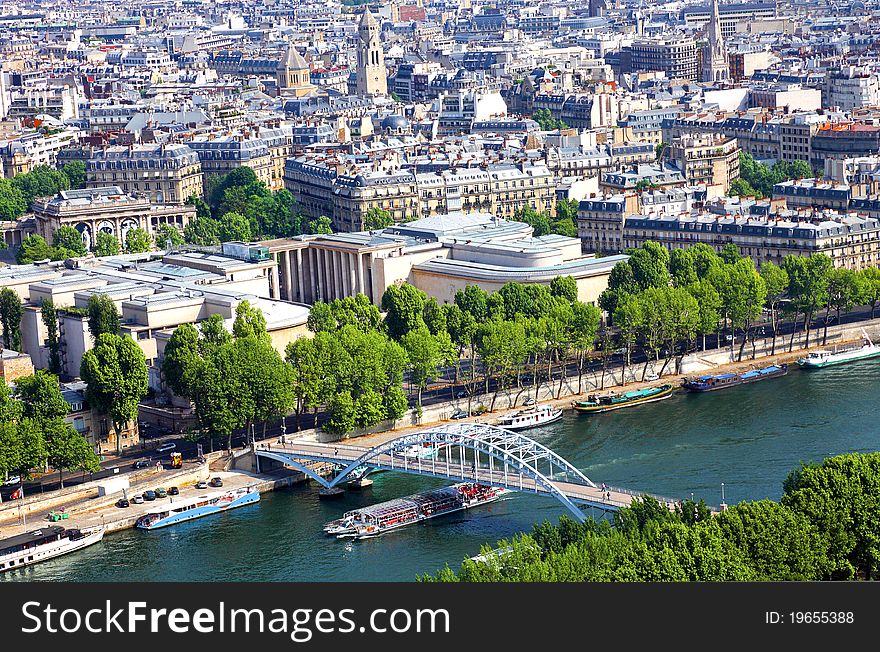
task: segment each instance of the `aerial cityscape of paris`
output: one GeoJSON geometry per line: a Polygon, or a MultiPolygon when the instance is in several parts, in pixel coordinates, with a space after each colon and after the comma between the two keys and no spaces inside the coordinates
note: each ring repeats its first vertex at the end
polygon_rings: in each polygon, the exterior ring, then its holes
{"type": "Polygon", "coordinates": [[[0,574],[3,583],[318,582],[865,582],[880,573],[880,426],[876,414],[880,361],[880,79],[880,4],[874,0],[722,2],[718,0],[140,0],[9,0],[0,3],[0,574]]]}

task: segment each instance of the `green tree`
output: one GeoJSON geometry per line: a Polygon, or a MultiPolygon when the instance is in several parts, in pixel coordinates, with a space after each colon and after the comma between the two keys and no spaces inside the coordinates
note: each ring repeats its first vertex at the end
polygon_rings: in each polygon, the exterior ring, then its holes
{"type": "Polygon", "coordinates": [[[85,256],[88,252],[81,235],[76,229],[70,226],[65,225],[58,228],[53,236],[53,246],[71,251],[77,256],[85,256]]]}
{"type": "Polygon", "coordinates": [[[880,557],[880,529],[877,525],[880,517],[880,453],[848,454],[825,459],[821,464],[805,464],[791,473],[784,482],[781,503],[793,511],[806,517],[826,539],[829,561],[829,579],[862,579],[869,580],[875,578],[880,557]]]}
{"type": "Polygon", "coordinates": [[[578,292],[577,283],[573,277],[569,276],[557,276],[551,281],[550,288],[551,295],[562,298],[570,303],[572,303],[578,300],[578,292]]]}
{"type": "Polygon", "coordinates": [[[578,394],[584,390],[582,380],[589,358],[589,354],[594,348],[601,315],[600,310],[594,305],[575,301],[572,305],[572,319],[569,326],[570,330],[569,339],[578,356],[578,394]]]}
{"type": "Polygon", "coordinates": [[[670,255],[668,250],[658,243],[651,241],[647,241],[639,249],[631,249],[627,252],[630,256],[627,262],[632,269],[633,279],[637,287],[642,290],[653,287],[665,287],[669,285],[671,280],[669,270],[670,255]]]}
{"type": "Polygon", "coordinates": [[[104,333],[113,334],[117,334],[121,325],[120,315],[113,300],[108,295],[96,293],[89,296],[88,307],[88,327],[94,341],[97,341],[100,335],[104,333]]]}
{"type": "Polygon", "coordinates": [[[635,279],[633,269],[628,260],[624,260],[615,264],[610,273],[607,288],[600,295],[598,303],[601,308],[609,314],[614,315],[620,302],[625,296],[633,294],[639,291],[639,287],[635,279]]]}
{"type": "Polygon", "coordinates": [[[534,111],[532,117],[538,124],[541,130],[546,131],[551,131],[559,129],[567,129],[568,125],[562,120],[555,119],[549,110],[541,108],[534,111]]]}
{"type": "Polygon", "coordinates": [[[69,188],[69,179],[61,171],[53,169],[45,165],[39,165],[27,173],[15,176],[11,183],[21,191],[28,206],[37,198],[41,197],[54,196],[59,192],[69,188]]]}
{"type": "MultiPolygon", "coordinates": [[[[489,315],[488,306],[488,295],[481,287],[474,285],[466,285],[464,289],[457,290],[454,299],[455,304],[462,311],[471,315],[476,323],[480,324],[486,321],[489,315]]],[[[453,340],[455,340],[455,335],[451,333],[453,340]]]]}
{"type": "Polygon", "coordinates": [[[316,408],[321,403],[322,393],[322,388],[328,375],[336,371],[336,367],[328,368],[328,362],[325,349],[320,349],[316,338],[300,337],[287,345],[285,359],[291,366],[293,370],[293,380],[292,385],[296,400],[295,409],[297,430],[301,429],[301,416],[307,409],[316,408]]]}
{"type": "Polygon", "coordinates": [[[6,459],[10,470],[14,470],[22,478],[31,477],[32,470],[43,469],[47,460],[47,450],[42,428],[38,422],[32,419],[23,418],[12,428],[6,429],[6,433],[11,436],[4,442],[0,442],[3,448],[7,448],[6,459]]]}
{"type": "Polygon", "coordinates": [[[719,255],[723,263],[730,265],[736,263],[741,257],[738,247],[734,244],[729,242],[723,246],[719,255]]]}
{"type": "Polygon", "coordinates": [[[764,280],[767,291],[767,297],[766,304],[771,312],[771,326],[773,332],[771,350],[771,356],[775,355],[775,351],[777,335],[780,323],[780,312],[779,307],[787,292],[789,284],[789,280],[787,272],[781,267],[771,262],[765,262],[760,269],[760,274],[764,280]]]}
{"type": "Polygon", "coordinates": [[[327,431],[334,434],[341,435],[351,431],[355,426],[355,404],[350,392],[341,392],[331,399],[328,406],[328,418],[322,427],[327,431]]]}
{"type": "Polygon", "coordinates": [[[41,318],[47,332],[47,347],[49,351],[48,364],[48,369],[50,373],[57,375],[61,373],[62,367],[60,353],[60,344],[58,336],[58,325],[57,312],[54,306],[54,301],[50,298],[43,298],[41,306],[41,318]]]}
{"type": "Polygon", "coordinates": [[[547,235],[552,232],[552,221],[550,216],[546,213],[537,211],[530,205],[526,205],[521,208],[516,210],[511,218],[512,220],[529,224],[533,229],[533,236],[539,237],[547,235]]]}
{"type": "Polygon", "coordinates": [[[436,336],[440,333],[448,333],[447,329],[446,310],[432,297],[427,300],[423,309],[423,320],[431,334],[436,336]]]}
{"type": "Polygon", "coordinates": [[[161,370],[166,384],[176,395],[184,397],[192,397],[191,378],[190,374],[196,366],[196,362],[201,356],[199,344],[199,332],[192,324],[181,324],[174,331],[165,348],[161,370]]]}
{"type": "Polygon", "coordinates": [[[743,502],[718,514],[717,522],[724,537],[745,553],[746,560],[756,573],[757,579],[768,581],[799,581],[824,579],[829,569],[826,546],[827,542],[821,537],[817,528],[803,514],[795,512],[783,505],[769,500],[743,502]]]}
{"type": "Polygon", "coordinates": [[[59,483],[63,489],[63,471],[68,470],[80,470],[90,472],[96,472],[101,469],[100,460],[87,440],[70,425],[60,418],[56,418],[46,421],[42,425],[48,464],[55,470],[59,472],[59,483]]]}
{"type": "Polygon", "coordinates": [[[212,216],[209,205],[201,198],[195,195],[191,195],[186,199],[186,204],[194,206],[196,209],[196,219],[202,219],[211,218],[212,216]]]}
{"type": "Polygon", "coordinates": [[[224,198],[228,189],[238,187],[252,187],[260,183],[254,171],[249,167],[243,166],[235,169],[227,174],[214,179],[209,178],[208,191],[208,201],[211,206],[215,207],[219,207],[224,198]]]}
{"type": "Polygon", "coordinates": [[[0,220],[5,221],[13,221],[24,214],[28,210],[29,204],[23,192],[8,179],[0,178],[0,220]]]}
{"type": "Polygon", "coordinates": [[[11,349],[15,351],[21,351],[21,322],[24,312],[21,300],[12,288],[4,288],[0,290],[0,325],[3,331],[3,344],[4,348],[11,349]]]}
{"type": "Polygon", "coordinates": [[[29,264],[41,260],[48,260],[53,258],[53,253],[50,247],[43,237],[36,234],[31,234],[24,238],[16,255],[16,262],[19,264],[29,264]]]}
{"type": "Polygon", "coordinates": [[[406,333],[424,326],[422,315],[427,297],[424,292],[407,283],[400,285],[392,285],[387,288],[381,300],[381,309],[386,312],[385,323],[389,336],[395,340],[400,340],[406,333]]]}
{"type": "Polygon", "coordinates": [[[128,229],[125,239],[125,248],[127,253],[144,253],[150,251],[152,244],[152,239],[147,231],[138,227],[128,229]]]}
{"type": "Polygon", "coordinates": [[[863,281],[864,301],[871,306],[871,318],[874,319],[876,306],[880,301],[880,268],[869,267],[861,271],[863,281]]]}
{"type": "MultiPolygon", "coordinates": [[[[808,349],[812,322],[817,310],[824,306],[827,300],[830,279],[833,263],[828,255],[820,254],[811,254],[808,258],[790,255],[784,258],[782,267],[788,275],[789,279],[788,295],[794,304],[794,309],[803,315],[806,336],[804,347],[808,349]]],[[[797,313],[795,315],[795,324],[789,344],[789,352],[793,347],[793,343],[796,332],[797,313]]]]}
{"type": "Polygon", "coordinates": [[[94,252],[96,256],[117,256],[120,252],[120,248],[118,240],[114,235],[101,231],[96,234],[94,252]]]}
{"type": "Polygon", "coordinates": [[[317,219],[308,221],[307,226],[308,233],[317,235],[320,234],[324,234],[328,235],[333,233],[332,220],[328,217],[324,215],[320,215],[317,219]]]}
{"type": "Polygon", "coordinates": [[[706,350],[706,334],[716,330],[721,318],[722,298],[718,291],[710,280],[702,279],[689,285],[687,289],[697,302],[699,310],[697,333],[702,334],[702,349],[706,350]]]}
{"type": "Polygon", "coordinates": [[[250,223],[246,217],[240,213],[234,212],[225,213],[220,219],[219,224],[219,237],[221,242],[237,241],[244,242],[251,242],[251,232],[250,223]]]}
{"type": "Polygon", "coordinates": [[[198,216],[186,225],[184,229],[184,238],[186,242],[201,246],[212,246],[220,244],[220,232],[221,228],[220,223],[209,216],[198,216]]]}
{"type": "Polygon", "coordinates": [[[672,282],[674,286],[685,288],[698,281],[698,276],[694,256],[691,249],[676,248],[671,252],[669,262],[669,269],[672,282]]]}
{"type": "Polygon", "coordinates": [[[759,199],[763,197],[763,195],[752,187],[749,182],[742,178],[737,178],[732,181],[728,193],[731,196],[747,196],[754,197],[759,199]]]}
{"type": "Polygon", "coordinates": [[[400,341],[407,355],[408,365],[411,375],[411,382],[418,388],[417,397],[417,403],[420,408],[422,404],[422,393],[429,383],[438,377],[442,365],[448,362],[451,357],[452,342],[445,331],[440,335],[436,336],[431,334],[427,327],[422,326],[404,334],[400,341]]]}
{"type": "Polygon", "coordinates": [[[16,381],[16,398],[22,402],[24,417],[33,419],[39,422],[64,417],[70,412],[70,407],[62,395],[57,377],[44,370],[38,370],[33,375],[20,378],[16,381]]]}
{"type": "Polygon", "coordinates": [[[831,268],[829,275],[829,279],[823,337],[823,347],[827,341],[827,332],[829,321],[829,316],[831,309],[835,310],[837,323],[840,323],[840,311],[850,311],[854,305],[861,305],[866,295],[866,285],[863,280],[863,276],[856,271],[846,268],[831,268]]]}
{"type": "Polygon", "coordinates": [[[316,301],[311,307],[307,321],[307,328],[314,333],[325,332],[334,332],[337,328],[337,322],[330,305],[321,301],[316,301]]]}
{"type": "Polygon", "coordinates": [[[266,320],[263,312],[258,307],[252,306],[248,300],[242,300],[236,308],[233,329],[233,335],[236,339],[240,339],[250,337],[266,342],[270,342],[267,330],[266,320]]]}
{"type": "Polygon", "coordinates": [[[68,187],[72,189],[80,189],[85,187],[86,177],[86,171],[85,162],[77,160],[68,162],[61,168],[61,172],[68,178],[68,187]]]}
{"type": "Polygon", "coordinates": [[[162,224],[156,229],[155,240],[156,247],[160,249],[166,249],[170,247],[178,247],[184,244],[184,238],[179,229],[175,226],[171,224],[162,224]]]}
{"type": "Polygon", "coordinates": [[[394,221],[389,211],[374,207],[372,207],[364,214],[362,226],[362,230],[369,231],[384,229],[393,225],[394,221]]]}
{"type": "Polygon", "coordinates": [[[110,418],[116,434],[117,454],[121,452],[121,434],[126,424],[137,419],[139,401],[146,395],[148,387],[148,373],[144,353],[132,338],[101,331],[96,338],[95,347],[83,354],[80,372],[80,376],[87,385],[85,396],[90,405],[100,413],[110,418]]]}

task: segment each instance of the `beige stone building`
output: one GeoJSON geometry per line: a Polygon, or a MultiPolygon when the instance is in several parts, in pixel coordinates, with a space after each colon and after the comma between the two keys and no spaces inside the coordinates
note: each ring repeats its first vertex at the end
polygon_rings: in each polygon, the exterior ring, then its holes
{"type": "Polygon", "coordinates": [[[341,233],[325,236],[305,236],[264,242],[270,253],[278,262],[277,274],[272,283],[272,297],[310,304],[363,293],[378,306],[386,288],[406,281],[443,303],[452,301],[457,290],[469,285],[478,285],[491,292],[508,282],[549,284],[556,276],[570,275],[577,281],[579,300],[595,303],[607,284],[607,279],[614,264],[626,256],[591,257],[582,255],[580,240],[556,235],[532,237],[532,227],[525,223],[504,221],[484,213],[466,214],[458,213],[422,219],[375,232],[341,233]]]}
{"type": "Polygon", "coordinates": [[[273,187],[273,171],[275,167],[272,156],[264,139],[240,135],[235,136],[208,137],[198,137],[188,142],[188,146],[197,153],[205,179],[212,175],[224,175],[240,167],[248,167],[252,168],[258,180],[264,182],[268,187],[273,187]]]}
{"type": "Polygon", "coordinates": [[[528,206],[554,215],[556,203],[556,177],[543,163],[499,164],[482,167],[461,167],[426,173],[417,173],[397,167],[363,166],[346,168],[308,157],[289,159],[285,167],[285,186],[294,196],[298,205],[311,218],[326,215],[332,217],[336,230],[353,232],[362,230],[364,215],[372,208],[387,210],[396,222],[452,213],[487,212],[501,218],[510,218],[518,210],[528,206]]]}
{"type": "Polygon", "coordinates": [[[51,243],[55,232],[62,226],[71,226],[79,232],[87,249],[93,250],[99,231],[115,236],[122,249],[128,231],[133,228],[141,228],[154,237],[159,226],[169,224],[182,231],[191,219],[195,218],[196,211],[193,206],[183,204],[155,205],[145,196],[134,196],[127,194],[117,186],[63,191],[54,197],[35,200],[32,207],[37,233],[51,243]]]}
{"type": "Polygon", "coordinates": [[[686,134],[670,143],[668,149],[668,160],[681,170],[688,185],[721,185],[726,193],[732,181],[739,178],[739,149],[736,139],[717,134],[686,134]]]}
{"type": "Polygon", "coordinates": [[[34,366],[30,356],[28,354],[19,352],[9,349],[4,349],[0,345],[0,380],[4,381],[7,385],[13,383],[18,379],[22,377],[29,376],[34,374],[34,366]]]}
{"type": "Polygon", "coordinates": [[[203,196],[202,166],[195,151],[182,144],[146,145],[112,146],[97,152],[86,163],[86,184],[88,188],[97,188],[116,185],[128,194],[142,194],[155,204],[184,204],[191,195],[203,196]]]}

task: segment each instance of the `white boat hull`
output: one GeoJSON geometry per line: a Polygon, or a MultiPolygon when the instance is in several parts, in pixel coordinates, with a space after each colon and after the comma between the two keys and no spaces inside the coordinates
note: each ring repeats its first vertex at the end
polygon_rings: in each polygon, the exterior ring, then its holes
{"type": "Polygon", "coordinates": [[[83,538],[76,540],[65,538],[34,548],[8,554],[0,558],[0,572],[11,570],[44,561],[85,548],[101,541],[104,534],[104,529],[100,528],[87,534],[83,538]]]}
{"type": "Polygon", "coordinates": [[[498,422],[498,427],[514,431],[527,429],[544,426],[557,421],[563,417],[563,413],[560,409],[558,413],[543,420],[537,422],[516,424],[517,423],[510,424],[506,424],[502,422],[498,422]]]}

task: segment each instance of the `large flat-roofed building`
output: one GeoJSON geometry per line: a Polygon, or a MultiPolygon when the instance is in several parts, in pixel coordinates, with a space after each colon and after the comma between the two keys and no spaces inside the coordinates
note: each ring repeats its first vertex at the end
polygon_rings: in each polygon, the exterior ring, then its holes
{"type": "Polygon", "coordinates": [[[768,215],[719,215],[710,213],[682,216],[662,216],[658,217],[636,216],[627,218],[623,236],[625,248],[638,247],[647,241],[657,242],[668,249],[686,248],[698,243],[704,243],[720,251],[725,244],[731,243],[737,246],[741,254],[752,258],[757,265],[767,262],[780,263],[787,255],[806,256],[816,253],[828,254],[836,267],[845,267],[857,270],[880,265],[880,219],[848,213],[802,209],[798,211],[785,209],[768,215]]]}
{"type": "MultiPolygon", "coordinates": [[[[744,31],[743,26],[757,21],[775,18],[777,14],[777,2],[747,3],[719,3],[719,16],[722,33],[725,38],[729,37],[739,31],[744,31]]],[[[682,10],[682,17],[687,27],[704,28],[709,21],[712,13],[711,2],[704,5],[687,7],[682,10]]]]}
{"type": "Polygon", "coordinates": [[[629,69],[624,72],[640,72],[655,71],[664,72],[668,78],[698,81],[699,77],[698,57],[696,43],[693,39],[683,38],[676,40],[671,39],[643,40],[637,40],[627,49],[629,60],[629,69]]]}
{"type": "Polygon", "coordinates": [[[155,204],[184,204],[191,195],[203,196],[202,166],[195,151],[182,144],[148,145],[114,146],[95,152],[86,164],[86,184],[90,189],[116,185],[129,194],[142,194],[155,204]]]}
{"type": "Polygon", "coordinates": [[[0,287],[10,287],[18,294],[25,306],[22,322],[22,349],[32,357],[36,368],[48,368],[47,330],[41,318],[40,305],[50,298],[58,310],[62,375],[78,376],[82,355],[93,346],[84,309],[93,294],[110,296],[121,316],[120,334],[132,337],[144,352],[150,371],[150,385],[157,391],[164,391],[160,370],[164,344],[178,325],[185,323],[198,323],[214,313],[222,315],[230,327],[239,303],[244,299],[263,310],[273,344],[281,354],[289,342],[307,332],[308,306],[275,300],[270,297],[270,285],[276,265],[262,245],[226,242],[225,253],[185,252],[170,254],[142,254],[92,259],[79,259],[77,268],[70,269],[60,262],[40,265],[14,265],[0,269],[0,287]]]}
{"type": "Polygon", "coordinates": [[[271,255],[278,260],[278,272],[273,285],[273,297],[310,304],[363,293],[377,306],[388,286],[407,281],[441,302],[452,301],[456,291],[468,285],[478,285],[491,292],[510,282],[549,284],[556,276],[571,275],[577,282],[580,301],[595,302],[605,288],[611,268],[622,256],[598,258],[582,255],[580,240],[556,235],[534,237],[529,224],[501,220],[484,213],[457,213],[421,219],[374,232],[341,233],[321,236],[304,236],[265,242],[271,255]]]}
{"type": "Polygon", "coordinates": [[[874,155],[880,153],[880,126],[858,123],[847,123],[843,124],[826,124],[819,127],[812,137],[811,148],[811,162],[813,166],[824,167],[826,159],[840,159],[874,155]]]}
{"type": "Polygon", "coordinates": [[[63,191],[53,197],[35,200],[32,207],[37,233],[51,243],[56,231],[63,226],[71,226],[79,232],[87,249],[93,249],[99,231],[115,236],[121,247],[124,247],[126,234],[131,228],[142,228],[154,237],[159,225],[170,224],[181,230],[197,215],[194,206],[182,204],[158,205],[152,203],[145,195],[135,196],[125,193],[119,186],[111,186],[63,191]]]}

